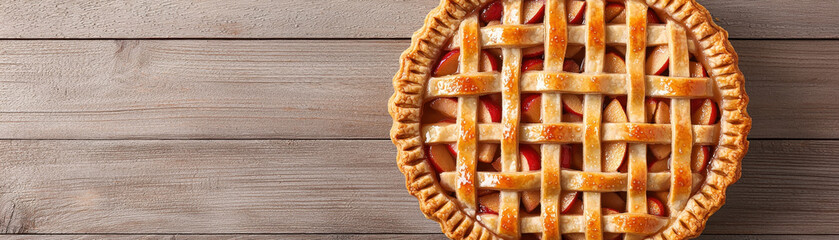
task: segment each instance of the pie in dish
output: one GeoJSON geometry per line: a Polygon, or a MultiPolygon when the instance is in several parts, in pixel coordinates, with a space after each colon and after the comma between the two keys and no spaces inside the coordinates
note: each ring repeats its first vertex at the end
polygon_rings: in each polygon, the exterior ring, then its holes
{"type": "Polygon", "coordinates": [[[752,122],[746,111],[748,101],[737,57],[724,30],[713,23],[707,10],[692,0],[445,0],[427,16],[424,26],[413,35],[411,47],[402,54],[400,68],[393,80],[395,92],[387,107],[394,121],[390,136],[398,150],[397,163],[406,177],[407,190],[419,199],[420,208],[428,218],[438,221],[445,235],[454,239],[683,239],[700,235],[708,217],[724,204],[726,188],[740,177],[741,160],[749,147],[746,138],[752,122]]]}

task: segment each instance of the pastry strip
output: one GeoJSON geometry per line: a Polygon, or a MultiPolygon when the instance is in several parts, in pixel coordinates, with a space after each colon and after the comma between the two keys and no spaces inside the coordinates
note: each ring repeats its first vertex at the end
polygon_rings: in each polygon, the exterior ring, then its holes
{"type": "MultiPolygon", "coordinates": [[[[503,57],[502,76],[501,86],[502,90],[502,120],[501,157],[502,172],[518,172],[520,163],[518,147],[520,116],[520,92],[519,88],[522,56],[521,49],[517,48],[502,48],[503,57]]],[[[515,191],[500,191],[498,231],[500,235],[516,238],[520,236],[519,208],[520,202],[520,193],[515,191]]],[[[522,23],[522,0],[503,0],[503,25],[517,25],[522,23]]]]}
{"type": "MultiPolygon", "coordinates": [[[[560,164],[561,154],[561,144],[542,144],[542,164],[541,202],[542,240],[560,239],[560,223],[561,203],[560,198],[561,190],[561,168],[560,164]]],[[[562,72],[567,46],[567,26],[565,15],[565,0],[547,0],[545,7],[545,53],[544,69],[549,72],[562,72]]],[[[544,123],[561,123],[562,111],[562,102],[560,93],[546,93],[542,95],[541,114],[544,123]]]]}
{"type": "MultiPolygon", "coordinates": [[[[693,142],[691,125],[690,104],[690,100],[682,98],[673,98],[671,106],[671,124],[673,128],[672,155],[671,157],[670,168],[673,175],[669,202],[670,212],[678,212],[683,209],[691,192],[691,179],[686,173],[691,173],[690,160],[693,142]]],[[[686,33],[683,27],[672,21],[668,21],[667,25],[670,35],[670,42],[669,46],[670,56],[670,75],[677,77],[685,77],[689,76],[689,57],[687,43],[686,33]]]]}

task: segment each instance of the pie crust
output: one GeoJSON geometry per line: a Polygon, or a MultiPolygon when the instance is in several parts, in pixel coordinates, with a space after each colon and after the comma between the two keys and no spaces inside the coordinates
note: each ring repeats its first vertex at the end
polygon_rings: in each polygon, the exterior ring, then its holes
{"type": "MultiPolygon", "coordinates": [[[[400,171],[406,176],[406,187],[410,193],[418,198],[420,207],[425,216],[440,223],[443,232],[451,239],[483,239],[506,238],[477,220],[473,210],[466,210],[457,198],[451,196],[444,190],[435,170],[426,160],[426,155],[423,147],[427,140],[423,132],[421,118],[434,65],[447,46],[469,14],[495,0],[442,0],[439,6],[429,13],[422,28],[413,34],[411,45],[401,56],[399,69],[393,79],[394,93],[388,103],[388,111],[394,120],[390,135],[398,150],[397,161],[400,171]]],[[[728,33],[714,23],[708,11],[693,0],[626,0],[642,3],[679,24],[689,38],[696,42],[696,51],[704,57],[703,63],[711,80],[715,85],[714,93],[718,100],[720,114],[719,127],[719,140],[704,181],[696,194],[690,195],[679,212],[670,216],[666,226],[647,237],[653,239],[684,239],[698,236],[704,230],[706,219],[724,204],[726,187],[740,179],[741,161],[748,148],[747,135],[751,127],[751,120],[746,111],[748,100],[744,87],[744,77],[738,67],[738,57],[728,39],[728,33]]],[[[516,221],[526,221],[515,216],[516,221]]],[[[594,3],[599,0],[587,0],[594,3]]]]}

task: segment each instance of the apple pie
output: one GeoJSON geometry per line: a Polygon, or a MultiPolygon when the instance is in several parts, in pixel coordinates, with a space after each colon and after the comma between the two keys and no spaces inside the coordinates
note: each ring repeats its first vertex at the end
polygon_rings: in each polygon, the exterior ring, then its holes
{"type": "Polygon", "coordinates": [[[406,178],[407,190],[418,198],[421,211],[429,218],[439,222],[444,233],[454,239],[681,239],[699,236],[708,217],[724,204],[726,188],[739,179],[742,159],[747,150],[751,120],[746,111],[748,101],[737,55],[728,40],[728,33],[714,23],[708,11],[693,0],[445,0],[427,16],[424,26],[413,35],[411,45],[401,56],[401,65],[393,80],[395,92],[387,105],[393,120],[391,137],[398,150],[397,163],[406,178]]]}

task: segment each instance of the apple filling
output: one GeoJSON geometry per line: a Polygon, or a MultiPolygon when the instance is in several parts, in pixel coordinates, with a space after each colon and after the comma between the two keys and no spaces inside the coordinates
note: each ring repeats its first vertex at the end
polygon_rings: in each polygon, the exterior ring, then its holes
{"type": "MultiPolygon", "coordinates": [[[[455,124],[458,113],[458,98],[436,98],[426,102],[422,110],[422,124],[455,124]]],[[[628,142],[603,142],[601,171],[626,173],[628,162],[628,142]]],[[[438,173],[455,171],[457,152],[456,143],[426,145],[424,149],[429,162],[438,173]]],[[[718,103],[711,99],[691,99],[691,125],[715,125],[719,120],[718,103]]],[[[647,75],[669,76],[669,51],[666,45],[647,47],[645,69],[647,75]]],[[[500,123],[502,118],[501,93],[479,96],[477,119],[479,123],[500,123]]],[[[477,171],[482,172],[501,172],[499,144],[480,142],[477,147],[477,171]]],[[[605,97],[602,107],[602,123],[628,123],[625,94],[605,97]]],[[[647,172],[670,172],[669,164],[672,148],[671,144],[647,144],[647,172]]],[[[644,102],[646,123],[661,124],[670,124],[670,99],[647,97],[644,102]]],[[[521,123],[542,123],[542,93],[525,93],[521,95],[521,123]]],[[[608,45],[603,59],[604,73],[626,73],[626,45],[608,45]]],[[[583,122],[583,95],[573,94],[561,94],[562,110],[561,122],[583,122]]],[[[442,54],[432,71],[434,78],[459,73],[460,49],[453,49],[442,54]]],[[[582,171],[583,165],[583,146],[579,144],[562,144],[560,164],[563,169],[582,171]]],[[[541,171],[541,145],[520,144],[520,171],[541,171]]],[[[562,71],[573,73],[584,72],[585,49],[583,45],[568,44],[562,71]]],[[[544,46],[536,46],[522,49],[521,72],[544,70],[544,46]]],[[[693,146],[690,169],[704,178],[714,151],[714,146],[693,146]]],[[[609,192],[601,194],[602,215],[614,214],[626,212],[626,192],[609,192]]],[[[478,214],[499,214],[499,191],[479,190],[478,195],[478,214]]],[[[667,205],[669,191],[658,192],[650,191],[647,195],[647,213],[660,216],[669,216],[667,205]]],[[[503,7],[500,0],[490,3],[478,12],[482,27],[498,25],[503,18],[503,7]]],[[[524,0],[524,24],[537,24],[543,21],[545,9],[544,0],[524,0]]],[[[582,193],[563,191],[561,197],[561,214],[583,214],[582,193]]],[[[480,72],[500,71],[503,60],[500,49],[485,49],[481,51],[480,72]]],[[[608,24],[626,24],[626,15],[624,2],[611,0],[606,4],[604,17],[608,24]]],[[[522,191],[520,210],[526,214],[536,216],[540,214],[540,191],[522,191]]],[[[566,4],[569,24],[585,24],[586,1],[574,0],[566,4]]],[[[708,77],[708,73],[694,55],[689,64],[691,77],[708,77]]],[[[653,11],[648,11],[648,24],[663,24],[661,18],[653,11]]],[[[605,233],[603,239],[620,239],[623,234],[605,233]]],[[[564,234],[564,239],[584,239],[583,234],[564,234]]],[[[695,183],[693,191],[700,187],[695,183]]]]}

